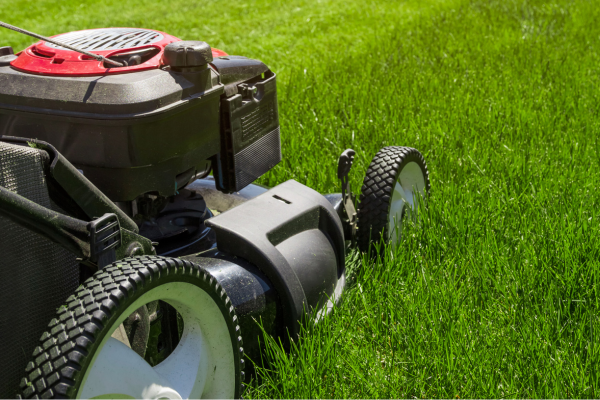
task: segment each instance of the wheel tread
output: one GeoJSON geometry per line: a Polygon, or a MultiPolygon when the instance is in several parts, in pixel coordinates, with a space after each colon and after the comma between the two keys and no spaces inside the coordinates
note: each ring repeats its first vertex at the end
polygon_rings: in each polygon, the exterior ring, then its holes
{"type": "MultiPolygon", "coordinates": [[[[236,343],[240,372],[244,369],[243,344],[235,310],[225,291],[218,282],[202,268],[190,261],[156,256],[143,256],[120,260],[98,272],[75,291],[59,309],[40,339],[40,345],[34,350],[33,359],[26,367],[25,376],[20,382],[21,393],[20,397],[27,398],[74,397],[76,393],[76,382],[86,362],[88,354],[94,350],[94,344],[103,337],[102,330],[118,313],[120,305],[140,289],[162,277],[174,274],[186,275],[198,278],[207,284],[213,291],[213,298],[221,303],[221,309],[228,315],[232,338],[236,343]]],[[[243,389],[244,372],[242,371],[237,389],[240,396],[243,389]]]]}
{"type": "Polygon", "coordinates": [[[372,244],[380,242],[382,238],[387,236],[387,231],[388,214],[393,190],[397,175],[403,164],[413,161],[420,165],[425,179],[425,191],[428,196],[430,189],[430,184],[428,168],[422,155],[418,150],[409,147],[389,146],[381,149],[373,158],[366,172],[359,199],[358,212],[358,225],[357,240],[359,249],[363,252],[368,252],[372,244]]]}

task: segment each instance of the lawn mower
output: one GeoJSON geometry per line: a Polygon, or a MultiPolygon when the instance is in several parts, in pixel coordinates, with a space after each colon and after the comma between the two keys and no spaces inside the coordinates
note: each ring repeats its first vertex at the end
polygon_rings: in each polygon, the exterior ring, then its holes
{"type": "Polygon", "coordinates": [[[262,61],[227,54],[201,41],[185,41],[153,29],[123,28],[92,29],[61,34],[47,38],[1,23],[42,40],[15,54],[11,47],[0,47],[0,291],[3,301],[0,310],[0,397],[211,398],[241,396],[249,360],[260,360],[260,339],[264,332],[285,341],[298,335],[302,322],[323,318],[340,298],[345,286],[345,254],[352,245],[367,253],[375,243],[399,241],[403,215],[415,211],[430,189],[427,167],[421,153],[410,147],[386,147],[376,154],[367,170],[359,199],[351,191],[348,176],[356,153],[348,148],[337,160],[341,193],[323,195],[291,179],[270,189],[252,183],[280,162],[282,155],[275,74],[262,61]]]}

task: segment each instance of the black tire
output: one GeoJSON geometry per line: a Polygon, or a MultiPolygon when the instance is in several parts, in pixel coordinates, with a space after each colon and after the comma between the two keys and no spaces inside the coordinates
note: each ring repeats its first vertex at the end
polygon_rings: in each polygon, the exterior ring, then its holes
{"type": "Polygon", "coordinates": [[[96,353],[106,337],[112,335],[112,330],[122,314],[138,299],[145,293],[162,285],[185,283],[189,283],[198,287],[212,298],[223,316],[230,336],[235,378],[233,390],[236,398],[240,398],[243,385],[243,353],[241,333],[234,310],[229,298],[218,282],[207,272],[196,264],[178,259],[155,256],[144,256],[121,260],[96,273],[82,285],[66,300],[66,305],[61,307],[40,340],[40,344],[33,353],[33,360],[27,364],[26,377],[21,380],[22,398],[74,398],[78,395],[82,381],[84,380],[96,353]]]}
{"type": "Polygon", "coordinates": [[[360,251],[368,252],[373,244],[379,243],[384,238],[387,243],[389,232],[390,208],[395,185],[405,168],[413,168],[415,163],[420,169],[424,184],[423,191],[426,198],[429,193],[430,188],[429,173],[424,158],[418,150],[408,147],[390,146],[381,149],[374,157],[367,170],[361,191],[358,208],[358,223],[357,240],[360,251]]]}

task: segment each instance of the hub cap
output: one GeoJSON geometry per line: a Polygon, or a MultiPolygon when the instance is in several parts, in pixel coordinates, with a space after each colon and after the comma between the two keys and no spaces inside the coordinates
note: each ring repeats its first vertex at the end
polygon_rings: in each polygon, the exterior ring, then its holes
{"type": "Polygon", "coordinates": [[[390,204],[388,227],[388,237],[393,246],[396,246],[399,242],[402,230],[402,218],[405,212],[417,211],[418,203],[417,195],[425,197],[425,178],[419,165],[415,162],[409,162],[402,168],[397,177],[391,199],[390,204]]]}

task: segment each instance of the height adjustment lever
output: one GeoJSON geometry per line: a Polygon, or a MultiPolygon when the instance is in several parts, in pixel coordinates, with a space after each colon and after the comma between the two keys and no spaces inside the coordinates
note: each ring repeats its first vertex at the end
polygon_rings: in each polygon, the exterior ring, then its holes
{"type": "Polygon", "coordinates": [[[342,194],[344,207],[348,220],[343,222],[349,226],[349,228],[352,244],[354,245],[357,227],[357,214],[354,203],[355,201],[355,197],[351,191],[348,176],[354,161],[355,151],[351,149],[346,149],[340,156],[338,162],[338,168],[337,175],[341,182],[342,194]]]}
{"type": "Polygon", "coordinates": [[[107,213],[100,217],[88,223],[87,227],[90,237],[90,260],[98,265],[98,269],[102,269],[116,260],[116,248],[121,245],[121,234],[120,225],[116,215],[112,213],[107,213]]]}

